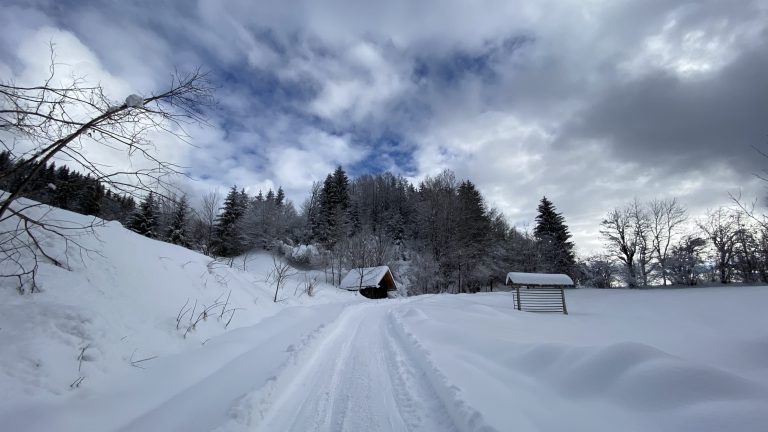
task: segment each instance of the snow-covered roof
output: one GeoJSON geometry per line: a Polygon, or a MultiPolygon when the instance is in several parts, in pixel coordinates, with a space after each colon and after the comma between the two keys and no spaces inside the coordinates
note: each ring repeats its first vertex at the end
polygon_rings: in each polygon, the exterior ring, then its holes
{"type": "Polygon", "coordinates": [[[574,283],[568,275],[562,274],[527,273],[517,272],[509,272],[506,279],[506,283],[512,283],[522,285],[554,285],[558,286],[563,285],[574,285],[574,283]]]}
{"type": "Polygon", "coordinates": [[[379,266],[377,267],[355,268],[349,271],[349,273],[341,280],[340,288],[350,290],[357,290],[361,288],[372,287],[379,287],[379,285],[382,280],[390,270],[388,266],[379,266]],[[362,276],[362,284],[361,281],[361,274],[362,276]]]}

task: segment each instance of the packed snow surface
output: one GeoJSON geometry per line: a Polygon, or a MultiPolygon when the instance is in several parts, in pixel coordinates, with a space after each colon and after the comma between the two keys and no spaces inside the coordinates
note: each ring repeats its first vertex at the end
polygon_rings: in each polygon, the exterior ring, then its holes
{"type": "MultiPolygon", "coordinates": [[[[570,315],[528,313],[515,310],[511,293],[422,296],[390,300],[370,300],[319,282],[314,296],[302,294],[301,287],[318,273],[298,273],[272,303],[273,287],[265,281],[273,259],[262,253],[239,258],[232,267],[187,250],[138,236],[111,222],[80,238],[81,243],[101,251],[70,262],[70,271],[42,263],[39,280],[42,292],[20,296],[8,282],[0,288],[0,429],[11,431],[550,431],[763,431],[768,423],[768,286],[654,290],[573,290],[568,293],[570,315]],[[177,315],[187,302],[210,305],[224,296],[238,309],[230,325],[214,314],[190,331],[178,328],[177,315]],[[80,386],[70,385],[83,376],[80,386]]],[[[83,217],[58,211],[56,217],[73,220],[83,217]]]]}
{"type": "Polygon", "coordinates": [[[574,284],[571,278],[564,274],[527,273],[515,272],[511,272],[507,274],[506,283],[513,283],[523,285],[556,285],[573,286],[574,284]]]}

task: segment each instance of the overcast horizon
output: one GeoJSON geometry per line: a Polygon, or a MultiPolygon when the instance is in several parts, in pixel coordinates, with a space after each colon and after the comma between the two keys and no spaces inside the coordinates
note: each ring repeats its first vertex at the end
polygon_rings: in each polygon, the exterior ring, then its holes
{"type": "Polygon", "coordinates": [[[210,113],[211,127],[191,130],[191,146],[165,137],[157,142],[161,156],[186,167],[197,181],[187,187],[193,193],[236,185],[253,192],[281,186],[298,207],[315,182],[341,164],[351,177],[390,170],[415,182],[448,168],[477,185],[490,206],[499,208],[515,226],[532,222],[539,199],[546,194],[564,215],[581,253],[600,248],[599,223],[606,212],[633,199],[677,197],[694,217],[729,202],[728,194],[742,192],[746,199],[764,201],[765,183],[756,177],[768,166],[768,160],[759,153],[768,147],[768,0],[729,2],[710,0],[692,2],[648,1],[502,1],[280,2],[215,2],[6,1],[0,8],[0,78],[33,85],[47,74],[50,42],[62,67],[101,83],[115,101],[135,92],[145,95],[166,85],[173,70],[199,67],[209,71],[216,87],[217,109],[210,113]]]}

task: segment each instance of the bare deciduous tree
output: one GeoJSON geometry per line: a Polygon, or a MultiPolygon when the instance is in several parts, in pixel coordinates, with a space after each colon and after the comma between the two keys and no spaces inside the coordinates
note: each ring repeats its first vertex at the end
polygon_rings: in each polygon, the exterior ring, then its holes
{"type": "Polygon", "coordinates": [[[635,199],[627,206],[626,210],[630,218],[637,247],[636,264],[639,275],[641,286],[646,287],[649,283],[649,277],[650,263],[653,257],[652,241],[651,234],[651,218],[644,204],[635,199]]]}
{"type": "Polygon", "coordinates": [[[716,210],[708,212],[706,216],[697,222],[698,226],[706,235],[714,249],[716,266],[719,278],[721,283],[730,283],[732,274],[732,264],[737,232],[737,224],[733,212],[727,208],[721,207],[716,210]]]}
{"type": "Polygon", "coordinates": [[[625,208],[617,208],[610,211],[601,224],[601,228],[600,233],[606,241],[606,245],[611,254],[621,261],[624,265],[626,274],[626,281],[628,286],[633,287],[637,285],[636,269],[635,267],[638,248],[638,236],[630,212],[625,208]]]}
{"type": "MultiPolygon", "coordinates": [[[[137,196],[149,191],[163,191],[173,187],[172,177],[182,173],[181,167],[161,159],[149,137],[149,132],[164,132],[185,141],[189,138],[184,127],[193,124],[205,124],[205,108],[212,104],[212,87],[205,73],[196,70],[189,73],[173,73],[166,89],[143,96],[130,95],[120,102],[111,99],[102,85],[89,85],[84,78],[63,79],[57,75],[55,59],[52,48],[49,75],[40,85],[22,86],[10,81],[0,82],[0,144],[12,154],[15,162],[10,170],[0,175],[20,178],[12,188],[0,196],[0,223],[12,228],[0,231],[0,277],[18,277],[21,293],[25,283],[30,280],[33,287],[40,257],[58,265],[62,264],[44,251],[35,234],[46,232],[72,242],[72,236],[61,225],[46,219],[47,213],[35,209],[37,204],[19,201],[28,185],[49,162],[57,160],[80,168],[114,192],[137,196]],[[130,163],[130,169],[112,167],[94,158],[87,150],[96,148],[122,153],[130,163]]],[[[78,227],[89,230],[93,225],[78,227]]]]}
{"type": "Polygon", "coordinates": [[[668,278],[667,273],[667,263],[671,247],[676,237],[687,220],[686,209],[675,198],[666,200],[656,199],[652,200],[648,203],[650,215],[650,232],[652,243],[652,248],[658,264],[663,283],[666,287],[668,278]]]}
{"type": "Polygon", "coordinates": [[[205,194],[202,198],[199,210],[195,214],[195,229],[201,249],[206,255],[212,256],[211,246],[213,242],[213,237],[215,221],[221,205],[221,196],[218,190],[214,190],[205,194]]]}

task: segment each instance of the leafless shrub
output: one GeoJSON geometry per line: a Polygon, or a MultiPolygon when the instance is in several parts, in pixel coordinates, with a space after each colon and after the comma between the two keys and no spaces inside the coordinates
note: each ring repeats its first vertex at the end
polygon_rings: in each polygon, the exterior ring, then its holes
{"type": "Polygon", "coordinates": [[[314,293],[317,281],[317,277],[313,277],[311,278],[305,275],[304,289],[304,293],[311,297],[314,296],[314,293]]]}
{"type": "Polygon", "coordinates": [[[286,262],[274,256],[272,257],[273,267],[267,278],[267,283],[273,283],[275,286],[275,293],[273,302],[277,302],[278,294],[288,278],[296,274],[295,270],[286,262]]]}
{"type": "Polygon", "coordinates": [[[190,307],[190,299],[187,299],[184,304],[179,310],[176,317],[176,331],[183,331],[182,336],[185,339],[189,333],[195,330],[200,323],[207,320],[210,317],[216,317],[216,319],[224,324],[225,330],[231,322],[235,313],[239,308],[228,308],[231,295],[231,289],[227,294],[226,300],[222,301],[224,293],[217,297],[212,304],[208,306],[202,305],[202,307],[198,312],[198,302],[196,299],[190,307]]]}

